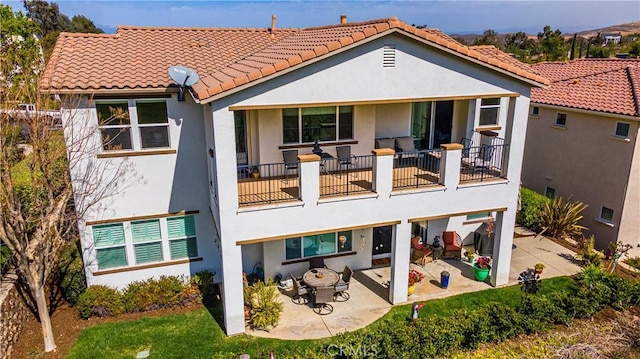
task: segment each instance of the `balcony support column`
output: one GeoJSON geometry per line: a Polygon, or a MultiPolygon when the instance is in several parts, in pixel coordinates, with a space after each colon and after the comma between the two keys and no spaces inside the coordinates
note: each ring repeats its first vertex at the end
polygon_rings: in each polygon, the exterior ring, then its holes
{"type": "Polygon", "coordinates": [[[320,156],[313,154],[307,155],[298,155],[299,167],[299,177],[300,175],[299,183],[300,199],[306,204],[316,204],[319,198],[319,188],[320,184],[319,167],[320,156]]]}
{"type": "Polygon", "coordinates": [[[392,241],[392,246],[391,269],[389,291],[389,300],[392,304],[396,304],[406,302],[408,298],[408,278],[410,259],[410,249],[411,227],[411,223],[407,222],[403,222],[394,226],[392,241]]]}
{"type": "Polygon", "coordinates": [[[442,153],[440,164],[440,184],[448,188],[455,189],[457,188],[460,182],[460,171],[463,145],[454,143],[441,145],[442,153]]]}
{"type": "Polygon", "coordinates": [[[516,212],[515,208],[510,208],[502,212],[497,212],[494,227],[494,232],[495,238],[493,252],[493,265],[491,270],[490,281],[493,286],[499,286],[508,285],[511,259],[512,254],[513,236],[513,224],[515,221],[516,212]]]}
{"type": "Polygon", "coordinates": [[[380,149],[374,149],[372,152],[374,156],[372,177],[373,191],[376,192],[379,196],[388,197],[392,191],[393,173],[393,163],[395,151],[393,149],[385,148],[380,149]]]}

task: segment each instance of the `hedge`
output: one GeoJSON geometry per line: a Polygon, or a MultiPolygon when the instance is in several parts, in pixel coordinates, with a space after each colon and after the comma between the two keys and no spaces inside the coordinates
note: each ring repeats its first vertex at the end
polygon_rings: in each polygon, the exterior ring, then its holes
{"type": "Polygon", "coordinates": [[[544,205],[549,202],[549,198],[530,189],[522,186],[520,190],[521,200],[521,209],[518,213],[517,221],[521,225],[532,230],[532,231],[537,232],[541,231],[542,227],[540,214],[544,205]]]}

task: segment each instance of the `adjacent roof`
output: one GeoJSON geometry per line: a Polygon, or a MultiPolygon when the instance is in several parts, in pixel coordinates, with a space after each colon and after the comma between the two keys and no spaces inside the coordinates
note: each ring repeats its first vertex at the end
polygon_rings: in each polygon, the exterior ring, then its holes
{"type": "Polygon", "coordinates": [[[533,88],[531,96],[531,102],[623,115],[634,116],[640,116],[640,59],[615,59],[580,59],[567,62],[552,62],[535,64],[531,66],[552,81],[548,88],[533,88]]]}
{"type": "Polygon", "coordinates": [[[119,27],[115,35],[61,33],[48,64],[42,84],[44,90],[63,91],[83,91],[147,89],[164,89],[174,85],[167,72],[170,66],[181,65],[193,68],[200,76],[200,81],[192,86],[192,92],[200,101],[257,80],[277,75],[282,71],[331,54],[337,50],[394,32],[400,32],[414,37],[429,45],[441,48],[458,56],[510,75],[538,86],[548,84],[548,80],[531,68],[494,48],[464,46],[436,29],[418,29],[394,18],[355,23],[349,23],[320,27],[297,29],[276,29],[272,35],[270,29],[133,27],[119,27]]]}

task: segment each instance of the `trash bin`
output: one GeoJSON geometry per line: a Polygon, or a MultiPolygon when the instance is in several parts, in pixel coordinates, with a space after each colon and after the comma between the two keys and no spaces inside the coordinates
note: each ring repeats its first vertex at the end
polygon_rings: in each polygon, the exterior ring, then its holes
{"type": "Polygon", "coordinates": [[[450,273],[446,271],[443,271],[442,270],[440,279],[441,287],[446,289],[447,288],[449,283],[450,273]]]}

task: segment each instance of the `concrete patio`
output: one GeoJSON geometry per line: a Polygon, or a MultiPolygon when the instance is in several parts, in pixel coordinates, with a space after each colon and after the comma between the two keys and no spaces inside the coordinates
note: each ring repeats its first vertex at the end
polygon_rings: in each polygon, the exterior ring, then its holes
{"type": "MultiPolygon", "coordinates": [[[[334,310],[330,315],[317,315],[312,310],[312,304],[298,305],[291,301],[292,291],[281,294],[284,310],[278,326],[269,332],[246,329],[246,333],[255,336],[285,339],[314,339],[332,336],[340,332],[357,330],[370,324],[387,313],[392,306],[388,301],[388,283],[390,276],[390,266],[357,271],[352,278],[349,291],[351,297],[349,301],[332,303],[334,310]]],[[[415,292],[408,298],[408,302],[422,301],[492,288],[488,282],[475,282],[473,269],[470,263],[452,259],[428,263],[423,267],[412,263],[411,268],[425,273],[425,279],[417,285],[415,292]],[[450,274],[450,281],[447,290],[440,287],[440,272],[447,270],[450,274]]],[[[576,274],[580,269],[573,252],[558,244],[545,238],[541,240],[530,236],[514,238],[515,248],[512,255],[509,285],[518,284],[518,275],[527,268],[531,268],[540,261],[546,266],[541,279],[576,274]]]]}

